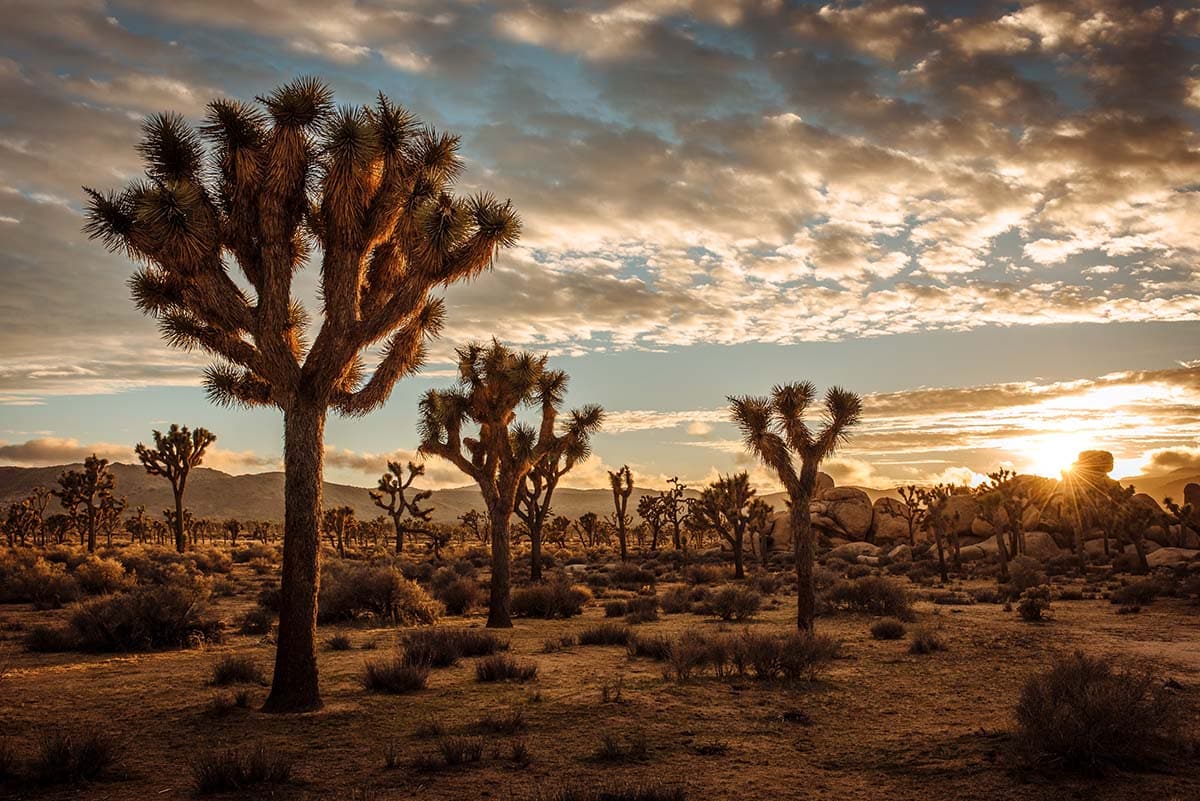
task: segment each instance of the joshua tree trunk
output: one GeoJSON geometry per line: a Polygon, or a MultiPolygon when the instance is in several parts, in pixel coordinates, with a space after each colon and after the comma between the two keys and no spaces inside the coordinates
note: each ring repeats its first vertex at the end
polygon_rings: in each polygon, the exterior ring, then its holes
{"type": "Polygon", "coordinates": [[[542,530],[546,515],[551,508],[550,504],[555,487],[556,482],[547,485],[544,504],[541,508],[535,509],[532,523],[529,527],[531,550],[530,580],[534,582],[542,581],[542,530]]]}
{"type": "Polygon", "coordinates": [[[797,579],[798,605],[797,612],[797,625],[799,630],[809,633],[813,632],[816,610],[815,590],[813,584],[813,567],[816,549],[810,514],[811,487],[815,482],[815,474],[810,477],[801,472],[800,487],[795,487],[791,493],[791,520],[790,524],[797,579]]]}
{"type": "Polygon", "coordinates": [[[175,543],[177,552],[181,553],[185,552],[187,543],[184,529],[183,508],[183,495],[184,487],[181,485],[174,490],[175,513],[174,525],[175,543]]]}
{"type": "Polygon", "coordinates": [[[89,553],[93,553],[96,548],[96,538],[97,516],[94,508],[89,504],[87,518],[87,549],[89,553]]]}
{"type": "Polygon", "coordinates": [[[998,547],[998,554],[1000,562],[1000,569],[999,578],[1001,582],[1006,583],[1009,581],[1008,556],[1008,545],[1005,541],[1005,537],[1003,531],[997,530],[996,539],[998,547]]]}
{"type": "Polygon", "coordinates": [[[266,712],[300,712],[319,709],[322,704],[319,692],[316,653],[316,621],[320,568],[319,562],[322,503],[323,441],[325,414],[320,405],[300,400],[285,412],[285,519],[280,618],[272,690],[263,707],[266,712]]]}
{"type": "Polygon", "coordinates": [[[488,508],[490,518],[492,558],[490,588],[489,613],[486,627],[491,628],[512,628],[510,613],[510,563],[509,516],[515,502],[516,490],[514,486],[510,493],[501,488],[504,498],[499,498],[489,501],[488,508]]]}
{"type": "Polygon", "coordinates": [[[943,583],[948,581],[948,573],[945,559],[944,546],[944,535],[940,529],[935,528],[935,535],[939,566],[940,577],[943,583]]]}
{"type": "Polygon", "coordinates": [[[745,578],[743,551],[743,536],[742,532],[737,532],[732,540],[732,546],[735,569],[735,579],[741,579],[745,578]]]}

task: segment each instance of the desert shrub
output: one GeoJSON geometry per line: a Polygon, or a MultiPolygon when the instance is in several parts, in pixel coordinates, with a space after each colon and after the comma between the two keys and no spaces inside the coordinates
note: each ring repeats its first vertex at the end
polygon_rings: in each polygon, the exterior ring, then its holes
{"type": "Polygon", "coordinates": [[[505,711],[490,711],[474,722],[473,728],[494,734],[514,734],[524,729],[526,725],[523,709],[518,708],[505,711]]]}
{"type": "Polygon", "coordinates": [[[629,641],[632,632],[629,626],[615,623],[601,623],[589,627],[581,631],[578,636],[578,643],[582,646],[597,646],[618,645],[625,646],[629,641]]]}
{"type": "Polygon", "coordinates": [[[908,579],[915,584],[930,584],[938,574],[938,569],[936,563],[932,561],[915,561],[908,569],[906,574],[908,579]]]}
{"type": "Polygon", "coordinates": [[[114,559],[100,558],[93,555],[75,568],[73,575],[83,593],[91,595],[104,594],[128,590],[134,583],[133,577],[127,574],[122,564],[114,559]]]}
{"type": "Polygon", "coordinates": [[[281,602],[281,586],[277,584],[272,586],[262,589],[257,596],[256,602],[259,607],[275,613],[279,613],[281,602]]]}
{"type": "Polygon", "coordinates": [[[461,658],[491,655],[508,648],[508,643],[501,640],[492,632],[482,629],[446,627],[433,627],[408,631],[403,644],[404,659],[410,664],[441,668],[455,664],[461,658]]]}
{"type": "Polygon", "coordinates": [[[781,679],[789,681],[813,680],[840,654],[840,641],[826,635],[817,635],[804,632],[792,632],[784,636],[747,632],[731,640],[733,667],[741,674],[751,673],[757,678],[767,680],[781,679]]]}
{"type": "Polygon", "coordinates": [[[535,679],[538,671],[536,663],[521,663],[512,657],[505,654],[492,654],[476,661],[475,665],[476,681],[483,682],[516,681],[521,683],[535,679]]]}
{"type": "Polygon", "coordinates": [[[658,598],[654,595],[643,595],[631,599],[627,602],[625,617],[627,623],[636,624],[654,621],[658,619],[658,598]]]}
{"type": "Polygon", "coordinates": [[[1083,591],[1077,588],[1064,588],[1056,592],[1053,596],[1053,600],[1060,601],[1080,601],[1084,600],[1084,595],[1083,591]]]}
{"type": "Polygon", "coordinates": [[[612,586],[612,582],[606,574],[600,573],[592,573],[585,576],[584,580],[588,587],[594,590],[602,590],[612,586]]]}
{"type": "Polygon", "coordinates": [[[225,686],[244,683],[266,685],[266,678],[261,668],[250,657],[231,654],[225,654],[214,666],[210,683],[215,686],[225,686]]]}
{"type": "Polygon", "coordinates": [[[966,606],[974,604],[974,597],[966,593],[954,590],[939,590],[941,591],[931,592],[928,597],[934,604],[950,606],[966,606]]]}
{"type": "Polygon", "coordinates": [[[621,617],[625,615],[627,610],[627,603],[623,600],[610,600],[604,603],[605,616],[609,618],[621,617]]]}
{"type": "Polygon", "coordinates": [[[196,570],[205,574],[229,573],[232,569],[233,561],[229,554],[220,549],[212,547],[189,550],[184,556],[185,561],[190,562],[196,570]]]}
{"type": "Polygon", "coordinates": [[[847,566],[845,570],[846,577],[850,579],[855,579],[871,575],[876,569],[869,565],[854,563],[847,566]]]}
{"type": "Polygon", "coordinates": [[[8,593],[10,602],[30,602],[38,609],[49,609],[58,608],[79,598],[80,588],[75,578],[67,573],[64,565],[37,558],[34,562],[18,572],[12,590],[8,593]]]}
{"type": "Polygon", "coordinates": [[[324,622],[368,619],[406,626],[422,624],[427,625],[436,621],[439,611],[437,602],[421,587],[390,566],[347,566],[343,563],[333,562],[323,570],[318,603],[318,620],[324,622]]]}
{"type": "Polygon", "coordinates": [[[480,737],[455,736],[445,738],[439,742],[438,749],[446,766],[453,766],[481,761],[485,743],[480,737]]]}
{"type": "Polygon", "coordinates": [[[339,632],[327,639],[326,644],[330,651],[348,651],[352,649],[352,642],[349,636],[344,633],[339,632]]]}
{"type": "Polygon", "coordinates": [[[426,686],[430,670],[427,665],[410,663],[401,655],[389,659],[368,661],[365,665],[361,681],[364,688],[369,690],[394,694],[402,694],[424,689],[426,686]]]}
{"type": "Polygon", "coordinates": [[[690,590],[686,587],[675,587],[665,592],[658,598],[662,611],[667,614],[673,614],[686,613],[692,611],[692,603],[690,590]]]}
{"type": "Polygon", "coordinates": [[[1164,591],[1162,586],[1156,579],[1143,579],[1123,586],[1111,592],[1109,596],[1110,603],[1122,605],[1144,605],[1149,604],[1164,591]]]}
{"type": "Polygon", "coordinates": [[[232,561],[236,563],[250,563],[257,560],[261,560],[273,563],[278,561],[280,555],[276,547],[263,543],[255,542],[232,550],[231,555],[232,561]]]}
{"type": "Polygon", "coordinates": [[[752,576],[748,582],[749,585],[763,596],[770,596],[778,592],[781,586],[780,579],[775,574],[767,572],[760,572],[752,576]]]}
{"type": "Polygon", "coordinates": [[[884,618],[872,624],[870,631],[873,638],[879,640],[895,640],[900,639],[906,634],[906,628],[903,622],[895,618],[884,618]]]}
{"type": "Polygon", "coordinates": [[[1044,569],[1047,576],[1059,576],[1071,574],[1078,570],[1079,566],[1079,562],[1078,557],[1073,554],[1067,553],[1051,557],[1044,562],[1044,569]]]}
{"type": "Polygon", "coordinates": [[[202,584],[171,584],[155,586],[140,586],[127,593],[95,598],[81,604],[71,616],[70,625],[81,650],[105,652],[142,651],[186,646],[221,640],[221,622],[207,616],[206,603],[209,590],[202,584]]]}
{"type": "Polygon", "coordinates": [[[447,615],[464,615],[471,609],[479,605],[482,599],[482,593],[477,582],[473,579],[463,578],[456,578],[452,582],[434,591],[434,597],[444,605],[447,615]]]}
{"type": "Polygon", "coordinates": [[[936,630],[927,626],[917,626],[911,632],[910,653],[923,655],[946,649],[936,630]]]}
{"type": "Polygon", "coordinates": [[[666,661],[670,656],[672,644],[672,640],[669,636],[660,634],[640,635],[632,632],[626,647],[631,657],[644,657],[659,661],[666,661]]]}
{"type": "Polygon", "coordinates": [[[684,580],[690,584],[715,584],[727,581],[730,576],[729,570],[721,566],[706,564],[689,566],[684,572],[684,580]]]}
{"type": "Polygon", "coordinates": [[[1178,745],[1183,715],[1180,701],[1150,666],[1126,665],[1078,653],[1056,661],[1049,670],[1031,676],[1022,689],[1016,709],[1018,742],[1029,757],[1068,769],[1094,772],[1110,767],[1142,769],[1178,745]]]}
{"type": "Polygon", "coordinates": [[[679,681],[687,681],[710,663],[713,650],[711,639],[697,632],[691,631],[685,631],[680,637],[671,643],[667,661],[672,675],[679,681]]]}
{"type": "Polygon", "coordinates": [[[908,592],[898,583],[890,579],[879,576],[869,576],[862,578],[837,582],[823,594],[824,601],[834,608],[863,612],[874,615],[893,617],[907,621],[913,618],[910,598],[908,592]]]}
{"type": "Polygon", "coordinates": [[[593,757],[596,761],[607,762],[638,761],[645,759],[649,751],[647,739],[643,733],[635,732],[627,737],[624,743],[613,734],[606,734],[602,736],[593,757]]]}
{"type": "Polygon", "coordinates": [[[242,689],[235,692],[225,693],[220,693],[214,696],[210,704],[210,708],[213,713],[219,715],[225,715],[236,709],[249,709],[253,699],[251,691],[246,689],[242,689]]]}
{"type": "Polygon", "coordinates": [[[240,633],[251,635],[261,635],[269,633],[272,627],[278,619],[277,612],[261,607],[257,607],[248,611],[243,617],[239,626],[240,633]]]}
{"type": "Polygon", "coordinates": [[[556,638],[548,638],[543,641],[543,653],[555,653],[572,647],[576,645],[577,641],[574,635],[561,635],[556,638]]]}
{"type": "Polygon", "coordinates": [[[1044,619],[1046,610],[1050,609],[1050,593],[1048,588],[1044,586],[1035,586],[1023,592],[1017,605],[1017,612],[1023,620],[1030,622],[1036,622],[1044,619]]]}
{"type": "Polygon", "coordinates": [[[532,797],[532,801],[687,801],[687,792],[683,787],[641,783],[626,781],[613,781],[613,782],[566,786],[547,792],[541,792],[532,797]]]}
{"type": "Polygon", "coordinates": [[[135,545],[117,552],[113,555],[124,567],[127,572],[134,575],[139,583],[156,584],[168,584],[184,582],[196,575],[195,561],[189,560],[174,550],[159,546],[135,545]]]}
{"type": "Polygon", "coordinates": [[[735,585],[726,585],[713,592],[705,604],[705,609],[708,614],[717,616],[724,620],[745,620],[755,616],[761,605],[761,597],[754,590],[747,587],[735,585]]]}
{"type": "Polygon", "coordinates": [[[49,653],[70,651],[79,649],[79,641],[70,628],[40,624],[32,627],[26,631],[24,638],[24,645],[30,652],[49,653]]]}
{"type": "Polygon", "coordinates": [[[1006,592],[1002,592],[994,587],[983,587],[970,589],[969,594],[976,603],[987,603],[996,604],[1004,602],[1008,596],[1006,592]]]}
{"type": "Polygon", "coordinates": [[[625,589],[637,589],[647,585],[654,585],[656,578],[654,573],[643,569],[635,565],[627,563],[621,563],[610,569],[607,574],[612,585],[625,589]]]}
{"type": "Polygon", "coordinates": [[[85,733],[68,733],[60,731],[51,731],[42,736],[28,767],[34,781],[43,784],[58,784],[77,783],[97,778],[116,765],[118,750],[112,739],[102,731],[92,730],[85,733]]]}
{"type": "Polygon", "coordinates": [[[241,750],[233,748],[209,752],[192,763],[193,780],[198,794],[209,794],[231,792],[262,784],[286,784],[291,780],[292,761],[269,749],[264,745],[260,744],[248,750],[241,750]]]}
{"type": "Polygon", "coordinates": [[[1022,555],[1015,558],[1009,563],[1009,586],[1016,596],[1026,590],[1046,583],[1046,576],[1039,561],[1032,557],[1022,555]]]}
{"type": "Polygon", "coordinates": [[[546,619],[567,618],[581,614],[583,605],[591,599],[591,593],[583,587],[573,585],[567,575],[559,574],[548,582],[518,589],[511,594],[511,611],[514,616],[546,619]]]}

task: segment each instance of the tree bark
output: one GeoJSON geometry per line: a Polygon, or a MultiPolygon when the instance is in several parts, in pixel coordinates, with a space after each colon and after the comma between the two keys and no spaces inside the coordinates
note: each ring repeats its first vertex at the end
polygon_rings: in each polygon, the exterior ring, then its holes
{"type": "Polygon", "coordinates": [[[815,558],[815,544],[809,511],[811,491],[802,487],[792,494],[790,523],[797,580],[798,605],[797,612],[797,626],[800,631],[813,633],[816,610],[815,588],[813,582],[813,566],[815,558]]]}
{"type": "Polygon", "coordinates": [[[509,516],[515,501],[515,490],[506,504],[503,500],[489,501],[488,508],[491,525],[491,539],[492,557],[488,619],[486,624],[487,628],[511,628],[510,603],[510,569],[509,516]]]}
{"type": "Polygon", "coordinates": [[[732,545],[735,568],[735,579],[744,579],[745,575],[744,567],[743,548],[743,534],[739,531],[732,540],[732,545]]]}
{"type": "Polygon", "coordinates": [[[280,617],[272,688],[263,708],[265,712],[295,713],[319,709],[322,705],[319,691],[316,652],[316,620],[320,565],[320,533],[322,501],[324,410],[315,404],[298,401],[285,414],[285,516],[280,617]]]}
{"type": "Polygon", "coordinates": [[[400,516],[394,516],[393,521],[395,532],[395,552],[398,556],[403,553],[404,541],[404,528],[400,516]]]}
{"type": "Polygon", "coordinates": [[[174,528],[175,530],[175,543],[177,552],[181,553],[185,552],[187,544],[184,531],[183,510],[183,493],[182,486],[174,490],[175,512],[174,528]]]}

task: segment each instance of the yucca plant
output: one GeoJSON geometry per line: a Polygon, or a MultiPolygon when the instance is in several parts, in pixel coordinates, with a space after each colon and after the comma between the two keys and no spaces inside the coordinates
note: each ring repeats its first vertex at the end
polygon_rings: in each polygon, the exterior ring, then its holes
{"type": "Polygon", "coordinates": [[[703,490],[700,497],[692,508],[692,516],[698,524],[712,528],[729,543],[733,553],[736,579],[745,578],[744,559],[744,546],[747,534],[767,529],[772,510],[770,506],[755,496],[756,490],[750,486],[748,473],[742,472],[734,475],[722,476],[703,490]]]}
{"type": "Polygon", "coordinates": [[[615,508],[613,517],[619,544],[621,561],[628,560],[627,532],[631,519],[627,513],[628,502],[634,487],[633,477],[628,465],[624,465],[617,471],[608,471],[608,475],[615,508]]]}
{"type": "Polygon", "coordinates": [[[492,562],[488,628],[510,628],[510,548],[509,525],[522,479],[543,459],[552,462],[601,427],[604,412],[598,405],[588,405],[569,413],[565,426],[558,427],[558,413],[564,398],[567,378],[562,372],[547,369],[547,356],[512,350],[494,340],[488,345],[472,343],[457,349],[460,378],[457,388],[427,391],[420,403],[420,452],[448,460],[479,484],[490,517],[492,562]],[[515,421],[518,407],[533,406],[540,410],[540,428],[515,421]],[[476,437],[463,437],[463,425],[471,423],[479,425],[476,437]]]}
{"type": "Polygon", "coordinates": [[[183,499],[191,469],[202,462],[205,451],[217,437],[202,427],[189,432],[188,427],[172,424],[165,435],[157,430],[152,431],[156,447],[150,448],[141,443],[136,444],[135,452],[148,474],[164,477],[171,484],[175,506],[175,515],[172,519],[174,529],[176,550],[181,553],[186,549],[187,541],[184,528],[183,499]]]}
{"type": "Polygon", "coordinates": [[[381,476],[375,489],[368,492],[376,506],[384,510],[392,520],[395,532],[395,553],[403,553],[405,533],[423,531],[430,520],[433,511],[432,507],[420,507],[422,502],[432,497],[432,490],[415,491],[410,499],[406,497],[415,479],[425,474],[424,464],[407,463],[408,477],[404,477],[404,469],[399,462],[388,461],[388,471],[381,476]],[[409,522],[405,522],[405,515],[409,516],[409,522]]]}
{"type": "Polygon", "coordinates": [[[808,427],[805,417],[816,396],[816,388],[809,382],[774,386],[770,397],[745,396],[728,398],[733,421],[739,426],[748,449],[777,474],[788,495],[791,507],[790,526],[797,574],[798,594],[797,624],[800,631],[813,631],[816,607],[813,574],[815,539],[811,524],[809,509],[821,462],[833,453],[846,437],[848,430],[860,421],[862,405],[860,396],[838,387],[829,388],[824,398],[823,427],[815,432],[808,427]]]}
{"type": "Polygon", "coordinates": [[[317,79],[301,77],[251,104],[223,99],[212,102],[199,133],[171,112],[148,118],[139,151],[145,159],[146,177],[113,194],[88,191],[87,233],[144,265],[130,281],[138,308],[156,318],[169,345],[205,351],[217,359],[204,376],[210,399],[221,404],[278,407],[284,414],[285,522],[281,608],[274,679],[266,711],[303,711],[319,707],[315,625],[318,582],[324,425],[328,409],[349,416],[363,415],[383,404],[397,380],[419,368],[426,339],[438,334],[444,305],[430,293],[491,266],[498,249],[516,243],[520,220],[510,204],[484,194],[461,200],[449,193],[461,168],[456,137],[435,132],[381,94],[374,106],[333,107],[330,88],[317,79]],[[311,257],[320,273],[321,326],[310,331],[309,315],[292,294],[293,278],[311,257]],[[377,348],[378,360],[368,378],[362,353],[377,348]],[[250,290],[244,291],[228,270],[235,264],[250,290]]]}

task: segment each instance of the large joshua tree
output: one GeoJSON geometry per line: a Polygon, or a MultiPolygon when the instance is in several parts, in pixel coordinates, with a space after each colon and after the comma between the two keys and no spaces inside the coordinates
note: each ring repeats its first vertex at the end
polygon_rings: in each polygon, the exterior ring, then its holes
{"type": "Polygon", "coordinates": [[[462,201],[449,194],[461,166],[457,138],[423,128],[415,117],[380,94],[375,106],[332,107],[330,89],[318,80],[304,77],[275,90],[254,106],[231,100],[214,100],[199,134],[173,113],[149,118],[140,148],[147,176],[118,193],[89,192],[87,232],[144,264],[130,282],[137,307],[156,318],[169,345],[206,351],[217,359],[205,376],[210,397],[218,403],[278,407],[284,414],[285,522],[281,606],[274,677],[264,710],[295,713],[320,707],[316,654],[316,601],[318,590],[324,424],[329,409],[351,417],[365,414],[383,404],[397,380],[419,367],[425,339],[437,333],[444,308],[430,293],[488,268],[500,247],[514,244],[519,234],[519,219],[510,205],[483,194],[462,201]],[[309,317],[292,293],[293,278],[311,257],[318,269],[322,321],[314,333],[308,330],[309,317]],[[377,346],[379,359],[367,378],[361,353],[377,346]],[[229,273],[235,263],[247,289],[229,273]]]}
{"type": "Polygon", "coordinates": [[[79,529],[82,537],[86,536],[86,546],[89,553],[95,551],[97,530],[116,502],[113,493],[115,478],[109,469],[109,461],[93,454],[85,459],[83,471],[69,470],[61,474],[58,479],[59,488],[52,491],[79,529]]]}
{"type": "MultiPolygon", "coordinates": [[[[590,432],[582,430],[576,432],[563,449],[548,453],[539,460],[522,480],[518,489],[515,513],[528,529],[531,547],[530,581],[540,581],[542,577],[542,555],[543,529],[551,511],[552,498],[559,481],[579,463],[587,459],[591,453],[590,432]]],[[[551,371],[544,376],[542,393],[552,396],[552,403],[561,404],[567,390],[568,378],[562,371],[551,371]]]]}
{"type": "Polygon", "coordinates": [[[732,418],[742,432],[747,448],[779,476],[791,503],[790,526],[797,574],[798,592],[797,624],[800,630],[812,632],[816,608],[813,581],[813,564],[815,556],[815,539],[808,510],[815,487],[820,464],[846,439],[848,432],[860,420],[862,405],[858,395],[838,387],[829,388],[824,397],[823,426],[814,433],[804,419],[816,396],[816,388],[809,382],[774,386],[770,397],[741,396],[729,398],[732,418]]]}
{"type": "Polygon", "coordinates": [[[700,524],[714,530],[729,543],[733,553],[736,579],[745,578],[744,559],[744,546],[747,534],[764,528],[770,514],[770,506],[756,497],[756,490],[750,486],[748,473],[743,472],[733,475],[720,477],[704,489],[692,509],[692,514],[700,524]]]}
{"type": "Polygon", "coordinates": [[[592,404],[569,413],[564,427],[557,424],[566,379],[560,372],[547,369],[547,356],[515,351],[494,340],[488,345],[473,343],[457,349],[460,380],[457,387],[447,390],[429,390],[420,401],[421,452],[448,460],[479,484],[491,522],[492,562],[488,628],[510,628],[510,558],[509,524],[521,482],[541,459],[554,460],[580,439],[590,437],[602,424],[603,410],[592,404]],[[541,411],[539,428],[516,421],[517,408],[530,405],[541,411]],[[478,424],[477,437],[463,437],[463,425],[478,424]]]}
{"type": "Polygon", "coordinates": [[[406,493],[410,490],[415,479],[425,474],[424,464],[407,463],[408,475],[405,479],[404,468],[399,462],[388,461],[388,472],[382,474],[375,490],[368,490],[374,504],[385,511],[392,520],[395,532],[395,553],[403,554],[405,533],[423,531],[432,514],[433,508],[419,506],[422,502],[432,497],[432,490],[415,491],[411,498],[406,498],[406,493]],[[404,522],[407,514],[412,522],[404,522]]]}
{"type": "Polygon", "coordinates": [[[136,444],[135,452],[148,474],[166,478],[171,485],[175,505],[174,528],[176,550],[181,553],[186,549],[187,541],[184,530],[183,501],[187,481],[192,468],[200,464],[206,450],[216,439],[215,435],[203,428],[198,428],[193,431],[173,423],[165,435],[157,430],[152,431],[156,447],[150,448],[141,443],[136,444]]]}

